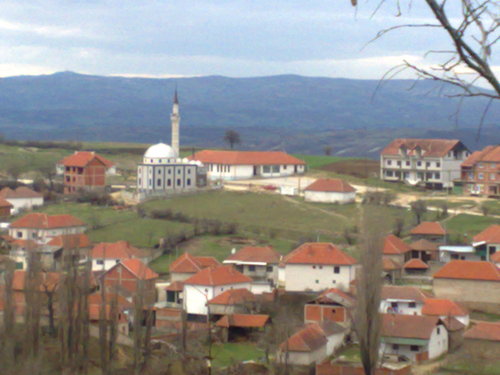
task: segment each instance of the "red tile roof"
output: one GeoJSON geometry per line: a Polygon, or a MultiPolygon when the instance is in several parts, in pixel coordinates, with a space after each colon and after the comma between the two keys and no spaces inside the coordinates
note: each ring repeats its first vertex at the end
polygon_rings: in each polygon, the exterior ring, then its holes
{"type": "Polygon", "coordinates": [[[250,262],[271,264],[275,264],[279,263],[281,255],[270,246],[266,247],[261,247],[245,246],[238,251],[234,254],[230,255],[224,262],[228,261],[235,262],[250,262]]]}
{"type": "Polygon", "coordinates": [[[401,147],[405,147],[409,155],[417,155],[417,147],[420,147],[423,157],[441,157],[446,155],[457,146],[461,145],[465,147],[459,140],[455,139],[452,140],[448,139],[423,139],[399,138],[394,140],[381,151],[381,155],[399,155],[401,147]]]}
{"type": "MultiPolygon", "coordinates": [[[[61,273],[55,272],[40,272],[37,277],[37,286],[39,291],[44,292],[47,290],[53,291],[57,288],[61,281],[63,276],[61,273]]],[[[16,291],[24,291],[27,272],[23,270],[16,270],[14,273],[12,283],[12,289],[16,291]]]]}
{"type": "Polygon", "coordinates": [[[491,341],[500,342],[500,322],[475,321],[472,327],[464,333],[464,338],[469,339],[484,340],[491,341]]]}
{"type": "Polygon", "coordinates": [[[44,213],[31,213],[26,215],[11,223],[10,227],[13,228],[46,229],[51,229],[68,227],[72,227],[85,226],[85,223],[75,217],[71,215],[66,214],[58,215],[48,215],[44,213]]]}
{"type": "Polygon", "coordinates": [[[43,197],[43,194],[36,192],[29,188],[24,186],[20,186],[13,190],[8,187],[3,188],[0,192],[0,198],[8,199],[31,198],[39,198],[43,197]]]}
{"type": "Polygon", "coordinates": [[[170,273],[196,273],[201,270],[208,267],[215,267],[221,264],[213,257],[196,257],[188,253],[184,253],[171,263],[170,268],[170,273]]]}
{"type": "Polygon", "coordinates": [[[408,244],[407,244],[402,240],[398,237],[392,234],[389,235],[384,238],[383,253],[383,254],[388,255],[394,255],[403,254],[411,250],[410,249],[410,248],[408,244]]]}
{"type": "Polygon", "coordinates": [[[203,163],[211,163],[231,165],[286,165],[305,165],[304,161],[294,157],[284,152],[278,151],[235,151],[213,150],[202,150],[189,157],[190,160],[197,160],[203,163]]]}
{"type": "Polygon", "coordinates": [[[327,340],[323,331],[318,324],[312,323],[314,324],[309,324],[294,334],[287,340],[280,345],[280,350],[285,351],[312,352],[326,345],[327,340]]]}
{"type": "Polygon", "coordinates": [[[210,304],[225,305],[231,305],[242,304],[250,302],[254,302],[256,299],[255,295],[250,291],[246,289],[242,288],[240,289],[236,289],[228,290],[220,294],[207,302],[210,304]]]}
{"type": "Polygon", "coordinates": [[[473,237],[473,241],[476,242],[480,242],[484,241],[487,243],[500,244],[500,225],[496,224],[492,225],[491,225],[481,232],[475,236],[473,237]]]}
{"type": "Polygon", "coordinates": [[[500,251],[495,252],[493,255],[491,255],[490,259],[491,261],[496,263],[500,263],[500,251]]]}
{"type": "Polygon", "coordinates": [[[425,239],[421,239],[411,243],[409,246],[410,246],[411,250],[424,251],[439,251],[439,245],[435,243],[425,239]]]}
{"type": "Polygon", "coordinates": [[[86,248],[91,246],[90,240],[86,234],[71,234],[67,235],[63,235],[57,236],[51,239],[47,244],[47,245],[51,246],[64,247],[68,249],[82,248],[86,248]]]}
{"type": "Polygon", "coordinates": [[[183,291],[184,286],[184,282],[179,281],[175,281],[167,286],[165,289],[167,291],[171,291],[178,292],[183,291]]]}
{"type": "Polygon", "coordinates": [[[462,167],[470,167],[474,166],[477,162],[500,162],[500,145],[495,146],[491,145],[486,147],[482,150],[474,152],[462,163],[462,167]]]}
{"type": "Polygon", "coordinates": [[[233,314],[229,315],[226,315],[216,322],[216,326],[228,328],[229,327],[256,328],[260,328],[265,326],[269,319],[269,315],[243,314],[233,314]]]}
{"type": "Polygon", "coordinates": [[[249,283],[253,282],[251,278],[239,272],[230,265],[225,266],[211,267],[203,269],[197,273],[186,280],[185,279],[185,284],[211,286],[232,284],[249,283]]]}
{"type": "Polygon", "coordinates": [[[108,168],[109,168],[115,165],[113,163],[100,155],[94,152],[88,151],[78,151],[73,154],[66,157],[57,163],[65,166],[76,167],[84,167],[89,164],[92,160],[96,159],[108,168]]]}
{"type": "MultiPolygon", "coordinates": [[[[126,298],[118,294],[112,293],[106,293],[105,297],[106,301],[106,304],[111,304],[115,299],[118,306],[122,308],[129,308],[133,307],[133,303],[128,301],[126,298]]],[[[96,292],[88,295],[88,305],[103,305],[103,300],[101,292],[96,292]]]]}
{"type": "Polygon", "coordinates": [[[13,205],[4,199],[0,197],[0,207],[4,207],[11,208],[13,207],[13,205]]]}
{"type": "Polygon", "coordinates": [[[324,291],[313,301],[319,303],[338,303],[343,305],[348,306],[352,305],[355,301],[354,297],[336,288],[331,288],[324,291]]]}
{"type": "Polygon", "coordinates": [[[446,231],[445,230],[439,222],[421,222],[420,224],[413,228],[410,232],[410,234],[415,235],[446,235],[446,231]]]}
{"type": "Polygon", "coordinates": [[[322,178],[323,179],[318,179],[304,189],[306,191],[329,192],[338,192],[347,193],[357,191],[350,184],[340,179],[322,178]]]}
{"type": "Polygon", "coordinates": [[[144,252],[133,246],[128,242],[123,240],[112,243],[102,242],[94,246],[91,252],[91,257],[95,259],[119,259],[140,258],[145,256],[144,252]]]}
{"type": "Polygon", "coordinates": [[[400,269],[402,268],[400,264],[389,258],[383,258],[382,260],[383,270],[386,271],[390,271],[400,269]]]}
{"type": "Polygon", "coordinates": [[[446,316],[448,317],[442,318],[442,321],[446,328],[449,332],[457,331],[461,330],[465,328],[465,325],[458,320],[454,317],[446,316]]]}
{"type": "Polygon", "coordinates": [[[452,260],[436,272],[433,277],[436,279],[446,278],[447,279],[462,279],[471,280],[494,281],[500,282],[500,270],[492,263],[484,261],[452,260]]]}
{"type": "Polygon", "coordinates": [[[406,262],[403,266],[404,269],[427,269],[430,267],[420,259],[414,258],[406,262]]]}
{"type": "Polygon", "coordinates": [[[422,290],[416,287],[406,286],[401,286],[383,285],[381,292],[381,299],[385,300],[388,299],[405,300],[409,300],[424,303],[429,296],[422,290]]]}
{"type": "Polygon", "coordinates": [[[427,298],[425,301],[424,305],[422,309],[422,314],[426,315],[437,316],[464,316],[468,315],[468,311],[453,301],[448,299],[427,298]]]}
{"type": "Polygon", "coordinates": [[[434,329],[440,320],[438,317],[413,315],[397,314],[382,314],[382,323],[381,336],[384,337],[410,338],[417,339],[429,340],[434,329]]]}
{"type": "Polygon", "coordinates": [[[159,275],[151,269],[140,260],[135,258],[130,259],[126,259],[122,260],[106,272],[109,272],[116,267],[122,266],[126,268],[131,272],[139,279],[143,280],[147,280],[154,279],[159,277],[159,275]]]}
{"type": "Polygon", "coordinates": [[[304,243],[283,258],[283,262],[286,264],[307,264],[330,265],[353,265],[357,263],[355,259],[341,251],[341,250],[331,243],[304,243]]]}

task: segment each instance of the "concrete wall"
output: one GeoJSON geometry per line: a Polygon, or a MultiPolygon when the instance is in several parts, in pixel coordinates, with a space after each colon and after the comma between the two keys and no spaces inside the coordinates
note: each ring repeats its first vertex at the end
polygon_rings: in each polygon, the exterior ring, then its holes
{"type": "Polygon", "coordinates": [[[184,285],[183,298],[184,308],[187,314],[206,315],[208,311],[206,305],[208,301],[227,290],[244,288],[250,290],[251,288],[250,283],[240,283],[236,284],[231,284],[216,286],[189,285],[189,284],[184,285]]]}
{"type": "Polygon", "coordinates": [[[7,198],[6,200],[13,205],[13,207],[11,213],[13,215],[18,213],[22,210],[30,210],[34,207],[41,206],[43,206],[44,202],[44,198],[42,197],[38,197],[40,198],[7,198]]]}
{"type": "MultiPolygon", "coordinates": [[[[310,352],[291,352],[293,351],[288,352],[288,364],[297,365],[309,365],[315,363],[319,363],[327,357],[326,350],[326,346],[323,346],[318,349],[314,351],[310,352]]],[[[285,363],[285,359],[286,353],[282,352],[278,353],[278,358],[281,363],[285,363]]]]}
{"type": "Polygon", "coordinates": [[[272,165],[268,171],[268,166],[259,165],[255,166],[256,170],[254,172],[254,165],[235,165],[213,164],[208,163],[204,164],[207,169],[208,178],[211,180],[230,180],[249,179],[255,177],[281,177],[294,175],[296,173],[304,173],[305,169],[303,165],[297,165],[297,172],[295,172],[295,165],[278,165],[280,171],[273,171],[272,165]]]}
{"type": "Polygon", "coordinates": [[[438,357],[448,351],[448,332],[443,325],[439,324],[438,326],[434,328],[429,341],[428,346],[429,359],[433,359],[438,357]]]}
{"type": "Polygon", "coordinates": [[[497,313],[500,311],[500,282],[490,281],[451,279],[442,279],[438,278],[433,280],[433,291],[437,298],[448,298],[457,302],[461,303],[470,308],[481,310],[488,312],[497,313]]]}
{"type": "Polygon", "coordinates": [[[305,191],[304,196],[306,201],[314,202],[331,203],[349,203],[354,201],[356,193],[354,192],[343,193],[335,192],[327,192],[309,191],[305,191]]]}
{"type": "Polygon", "coordinates": [[[293,264],[285,264],[285,290],[290,292],[297,291],[322,291],[334,287],[346,291],[349,289],[350,282],[355,278],[355,270],[354,266],[339,266],[339,273],[335,273],[334,270],[335,266],[327,265],[293,264]]]}

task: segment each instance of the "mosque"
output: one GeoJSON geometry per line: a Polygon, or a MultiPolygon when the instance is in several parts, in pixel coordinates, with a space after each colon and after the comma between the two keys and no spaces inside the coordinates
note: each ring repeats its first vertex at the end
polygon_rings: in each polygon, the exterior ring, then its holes
{"type": "Polygon", "coordinates": [[[180,158],[179,149],[179,133],[180,117],[178,96],[176,90],[174,96],[171,118],[171,146],[164,143],[160,143],[150,146],[144,154],[142,163],[137,166],[137,192],[143,197],[159,195],[165,195],[190,191],[206,186],[207,182],[206,170],[200,161],[189,160],[185,158],[180,158]]]}

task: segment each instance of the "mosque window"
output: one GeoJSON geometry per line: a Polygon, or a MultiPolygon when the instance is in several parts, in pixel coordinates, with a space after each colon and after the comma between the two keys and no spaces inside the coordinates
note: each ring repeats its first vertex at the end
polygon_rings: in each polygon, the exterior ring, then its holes
{"type": "Polygon", "coordinates": [[[189,186],[191,185],[191,180],[189,177],[186,182],[186,185],[189,186]]]}
{"type": "Polygon", "coordinates": [[[168,169],[168,174],[171,174],[171,169],[168,169]]]}
{"type": "Polygon", "coordinates": [[[177,186],[180,186],[181,184],[181,179],[177,179],[177,186]]]}
{"type": "Polygon", "coordinates": [[[162,170],[160,169],[158,169],[158,174],[161,174],[162,170]]]}
{"type": "Polygon", "coordinates": [[[187,169],[187,174],[191,174],[191,169],[187,169]]]}
{"type": "Polygon", "coordinates": [[[167,186],[171,186],[171,179],[168,179],[167,182],[167,186]]]}
{"type": "Polygon", "coordinates": [[[158,178],[157,181],[157,186],[161,186],[161,179],[158,178]]]}

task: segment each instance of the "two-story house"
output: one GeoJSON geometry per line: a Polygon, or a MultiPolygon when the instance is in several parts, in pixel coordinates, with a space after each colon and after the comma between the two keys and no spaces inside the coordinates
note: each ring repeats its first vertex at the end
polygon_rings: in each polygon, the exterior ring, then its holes
{"type": "Polygon", "coordinates": [[[394,286],[384,285],[381,291],[381,300],[379,310],[382,313],[390,313],[410,315],[421,315],[425,301],[429,296],[420,289],[416,287],[406,286],[394,286]]]}
{"type": "Polygon", "coordinates": [[[453,181],[460,178],[461,172],[461,165],[470,154],[466,146],[459,140],[438,139],[412,139],[408,138],[404,139],[399,138],[394,140],[382,150],[380,158],[381,178],[386,181],[397,182],[403,182],[413,185],[421,185],[429,188],[442,189],[449,189],[453,187],[453,181]]]}
{"type": "Polygon", "coordinates": [[[126,241],[118,241],[112,243],[102,242],[94,246],[90,253],[92,264],[92,271],[106,271],[122,260],[136,258],[147,264],[152,259],[143,251],[133,246],[126,241]]]}
{"type": "Polygon", "coordinates": [[[482,150],[473,153],[461,164],[461,177],[464,193],[474,195],[500,197],[500,145],[488,146],[482,150]]]}

